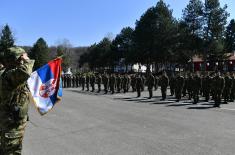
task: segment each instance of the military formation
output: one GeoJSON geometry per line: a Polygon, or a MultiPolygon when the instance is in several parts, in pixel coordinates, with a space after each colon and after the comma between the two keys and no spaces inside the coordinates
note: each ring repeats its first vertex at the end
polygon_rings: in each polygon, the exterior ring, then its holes
{"type": "Polygon", "coordinates": [[[209,72],[198,74],[200,73],[176,73],[168,74],[164,71],[159,74],[155,74],[149,73],[148,75],[140,73],[130,74],[125,73],[121,74],[118,73],[114,74],[86,73],[74,75],[63,75],[63,85],[65,88],[70,87],[81,87],[85,92],[85,85],[88,92],[91,87],[93,93],[97,87],[98,89],[97,92],[100,93],[102,89],[106,95],[109,91],[112,94],[117,93],[136,92],[139,98],[146,87],[149,93],[149,99],[153,98],[153,91],[157,91],[159,86],[162,96],[162,100],[167,100],[167,89],[170,88],[170,96],[174,96],[177,103],[184,98],[191,100],[194,105],[200,102],[200,98],[203,98],[205,102],[214,101],[214,107],[220,107],[221,103],[227,104],[229,102],[234,102],[235,96],[235,78],[234,74],[230,73],[226,73],[222,75],[219,71],[210,73],[209,72]]]}

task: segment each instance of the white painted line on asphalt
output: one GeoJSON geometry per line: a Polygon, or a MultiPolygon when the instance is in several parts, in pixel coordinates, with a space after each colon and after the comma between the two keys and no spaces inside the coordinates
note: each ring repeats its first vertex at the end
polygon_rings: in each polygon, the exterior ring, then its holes
{"type": "Polygon", "coordinates": [[[220,108],[220,109],[225,110],[235,111],[235,109],[224,108],[220,108]]]}

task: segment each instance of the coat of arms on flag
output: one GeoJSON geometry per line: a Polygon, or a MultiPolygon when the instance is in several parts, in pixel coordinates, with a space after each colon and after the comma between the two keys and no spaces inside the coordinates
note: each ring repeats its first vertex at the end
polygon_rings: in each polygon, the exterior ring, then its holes
{"type": "Polygon", "coordinates": [[[51,110],[56,103],[61,100],[62,94],[62,83],[61,76],[62,70],[61,66],[62,60],[61,58],[56,58],[40,68],[33,72],[27,82],[34,102],[40,114],[42,115],[46,114],[49,110],[51,110]]]}

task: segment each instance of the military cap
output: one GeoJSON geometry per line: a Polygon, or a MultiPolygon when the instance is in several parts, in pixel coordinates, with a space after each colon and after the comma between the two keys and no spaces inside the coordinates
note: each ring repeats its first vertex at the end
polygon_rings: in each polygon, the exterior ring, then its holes
{"type": "Polygon", "coordinates": [[[26,52],[25,51],[23,48],[17,47],[10,47],[12,48],[8,48],[8,50],[5,55],[8,59],[9,57],[13,58],[13,56],[15,60],[19,59],[22,54],[26,52]]]}

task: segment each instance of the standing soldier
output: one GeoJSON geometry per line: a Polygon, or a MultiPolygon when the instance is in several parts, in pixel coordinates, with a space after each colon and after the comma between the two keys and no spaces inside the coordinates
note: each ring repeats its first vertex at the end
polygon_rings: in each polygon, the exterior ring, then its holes
{"type": "Polygon", "coordinates": [[[171,95],[169,96],[173,96],[175,93],[175,89],[176,81],[174,80],[176,80],[174,75],[172,72],[172,74],[169,81],[170,91],[171,95]]]}
{"type": "MultiPolygon", "coordinates": [[[[62,77],[62,86],[64,89],[64,78],[65,80],[63,73],[61,77],[62,77]]],[[[2,70],[0,66],[0,72],[2,70]]],[[[1,66],[1,62],[0,64],[1,66]]]]}
{"type": "Polygon", "coordinates": [[[28,116],[28,106],[30,102],[29,99],[29,90],[27,84],[27,80],[30,76],[34,64],[34,60],[30,60],[23,48],[16,47],[12,47],[6,53],[4,58],[4,62],[5,69],[0,76],[0,118],[1,116],[0,123],[0,137],[1,141],[0,148],[0,155],[20,155],[22,150],[22,143],[28,116]]]}
{"type": "Polygon", "coordinates": [[[141,87],[142,91],[144,91],[145,87],[146,79],[144,75],[141,75],[142,81],[142,89],[141,87]]]}
{"type": "Polygon", "coordinates": [[[141,95],[142,88],[143,82],[141,75],[139,74],[136,78],[136,87],[137,93],[137,97],[140,97],[141,95]]]}
{"type": "Polygon", "coordinates": [[[83,92],[85,89],[86,77],[84,73],[83,73],[81,77],[81,83],[83,92]]]}
{"type": "Polygon", "coordinates": [[[193,96],[193,81],[194,83],[193,79],[194,81],[192,74],[193,73],[189,73],[187,81],[187,85],[188,99],[191,100],[193,96]]]}
{"type": "Polygon", "coordinates": [[[122,85],[124,92],[125,93],[126,93],[128,88],[128,79],[127,74],[125,74],[123,80],[122,84],[123,86],[122,85]]]}
{"type": "Polygon", "coordinates": [[[212,79],[209,74],[208,72],[207,75],[203,78],[202,85],[203,94],[205,97],[205,101],[208,102],[210,98],[210,94],[211,90],[212,79]]]}
{"type": "Polygon", "coordinates": [[[101,77],[100,73],[98,74],[96,80],[97,78],[98,91],[97,90],[98,94],[101,90],[102,77],[101,77]]]}
{"type": "Polygon", "coordinates": [[[107,74],[106,73],[103,75],[103,79],[102,79],[104,87],[105,94],[109,93],[108,92],[108,87],[109,79],[107,74]]]}
{"type": "Polygon", "coordinates": [[[120,74],[118,74],[116,79],[117,87],[117,92],[120,93],[121,89],[122,78],[121,78],[120,74]]]}
{"type": "Polygon", "coordinates": [[[79,74],[77,74],[76,77],[76,88],[80,87],[79,86],[79,74]]]}
{"type": "Polygon", "coordinates": [[[235,78],[233,73],[230,74],[230,75],[232,79],[232,84],[233,82],[230,95],[230,102],[234,102],[235,96],[235,78]]]}
{"type": "Polygon", "coordinates": [[[69,89],[71,80],[70,78],[70,75],[68,73],[67,78],[67,86],[69,89]]]}
{"type": "Polygon", "coordinates": [[[67,86],[67,75],[66,74],[62,75],[64,76],[64,80],[63,83],[65,89],[67,86]]]}
{"type": "Polygon", "coordinates": [[[225,79],[225,85],[223,93],[224,101],[224,102],[226,105],[229,100],[231,92],[231,90],[233,86],[233,81],[229,74],[230,73],[227,73],[224,79],[225,79]]]}
{"type": "Polygon", "coordinates": [[[90,78],[89,73],[87,73],[86,76],[86,86],[87,90],[85,91],[89,91],[90,78]]]}
{"type": "Polygon", "coordinates": [[[183,97],[187,96],[186,95],[186,93],[188,85],[188,77],[186,73],[184,73],[184,79],[185,83],[183,87],[182,94],[183,97]]]}
{"type": "Polygon", "coordinates": [[[129,92],[131,82],[131,78],[127,73],[127,92],[129,92]]]}
{"type": "Polygon", "coordinates": [[[225,83],[224,78],[220,76],[220,72],[217,72],[216,76],[215,76],[213,84],[214,88],[214,98],[215,102],[214,107],[220,107],[221,102],[221,98],[223,91],[225,83]]]}
{"type": "Polygon", "coordinates": [[[93,72],[90,76],[90,84],[92,89],[91,92],[94,92],[95,90],[95,85],[96,79],[94,74],[93,72]]]}
{"type": "Polygon", "coordinates": [[[75,79],[76,81],[75,75],[72,75],[72,79],[71,77],[72,81],[72,87],[75,87],[75,79]]]}
{"type": "Polygon", "coordinates": [[[154,85],[155,91],[157,91],[159,82],[159,79],[157,75],[155,75],[155,84],[154,85]]]}
{"type": "Polygon", "coordinates": [[[183,87],[184,87],[184,83],[185,83],[183,75],[182,77],[180,72],[176,78],[176,83],[175,92],[176,102],[179,102],[181,100],[183,87]]]}
{"type": "Polygon", "coordinates": [[[165,71],[164,71],[160,79],[160,84],[161,88],[162,98],[161,100],[165,100],[166,98],[167,92],[167,88],[169,83],[169,79],[165,71]]]}
{"type": "Polygon", "coordinates": [[[114,74],[112,74],[110,78],[110,90],[113,95],[115,91],[116,79],[116,78],[114,74]]]}
{"type": "Polygon", "coordinates": [[[151,99],[153,95],[153,88],[155,84],[155,78],[152,74],[151,72],[148,76],[147,81],[146,79],[147,88],[148,86],[149,95],[149,99],[151,99]]]}
{"type": "Polygon", "coordinates": [[[135,83],[136,85],[136,79],[134,74],[132,74],[131,77],[131,82],[132,92],[135,92],[136,90],[135,83]]]}
{"type": "Polygon", "coordinates": [[[197,104],[199,101],[199,96],[201,85],[201,79],[199,75],[197,74],[199,73],[196,73],[193,79],[193,85],[192,83],[193,91],[193,100],[194,98],[193,104],[197,104]]]}

